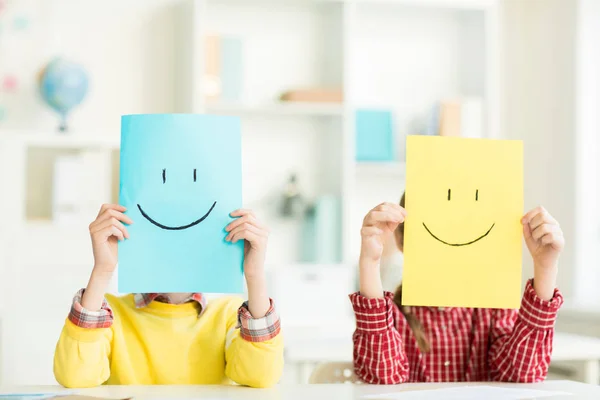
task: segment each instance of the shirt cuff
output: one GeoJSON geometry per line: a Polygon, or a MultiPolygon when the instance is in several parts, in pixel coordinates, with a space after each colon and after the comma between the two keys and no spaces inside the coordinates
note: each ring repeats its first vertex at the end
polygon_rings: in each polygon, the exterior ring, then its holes
{"type": "Polygon", "coordinates": [[[558,289],[554,289],[554,294],[551,300],[544,300],[538,297],[533,286],[533,280],[531,279],[527,282],[518,316],[527,324],[538,329],[552,329],[554,326],[558,311],[564,301],[562,294],[558,289]]]}
{"type": "Polygon", "coordinates": [[[390,292],[384,292],[384,298],[368,298],[357,292],[349,295],[356,318],[357,332],[369,334],[382,333],[394,326],[393,308],[397,306],[393,303],[394,294],[390,292]]]}
{"type": "Polygon", "coordinates": [[[103,301],[101,309],[97,311],[91,311],[84,308],[81,304],[81,300],[85,289],[81,289],[75,294],[70,312],[68,318],[73,324],[79,327],[89,329],[94,329],[107,328],[111,327],[114,319],[113,312],[105,298],[103,301]]]}
{"type": "Polygon", "coordinates": [[[248,301],[244,302],[238,310],[238,327],[240,330],[241,337],[245,340],[251,342],[263,342],[274,338],[279,334],[281,329],[279,317],[275,310],[273,300],[270,298],[270,307],[264,317],[255,319],[250,312],[248,308],[248,301]]]}

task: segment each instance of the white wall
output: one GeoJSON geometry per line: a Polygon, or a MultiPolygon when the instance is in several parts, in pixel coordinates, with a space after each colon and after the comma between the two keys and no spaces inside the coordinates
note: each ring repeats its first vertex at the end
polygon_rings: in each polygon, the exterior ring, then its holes
{"type": "Polygon", "coordinates": [[[576,48],[577,52],[576,61],[576,127],[577,137],[575,141],[577,154],[576,161],[576,213],[577,233],[573,244],[576,254],[575,263],[578,267],[574,279],[574,284],[577,289],[574,307],[578,309],[591,309],[597,312],[600,301],[598,286],[600,279],[600,128],[600,53],[598,43],[600,36],[600,2],[596,0],[578,0],[578,24],[576,48]]]}
{"type": "Polygon", "coordinates": [[[88,70],[90,78],[90,88],[88,96],[80,107],[74,111],[71,120],[72,128],[98,131],[107,134],[118,135],[120,127],[120,116],[127,113],[154,112],[173,112],[175,103],[174,72],[175,49],[173,45],[175,31],[176,11],[173,6],[180,0],[107,0],[102,2],[70,0],[22,0],[9,3],[12,10],[30,17],[30,28],[19,34],[9,34],[7,26],[0,38],[0,71],[15,73],[20,79],[22,89],[16,96],[5,96],[8,112],[6,120],[0,123],[0,128],[45,128],[54,129],[57,125],[55,115],[41,102],[37,90],[36,75],[48,60],[58,54],[81,64],[88,70]]]}
{"type": "MultiPolygon", "coordinates": [[[[509,138],[525,140],[525,207],[528,209],[542,203],[560,222],[566,238],[567,244],[561,259],[561,271],[559,275],[559,286],[567,297],[573,296],[573,272],[576,265],[573,242],[575,235],[575,139],[575,58],[576,0],[505,0],[502,14],[504,39],[503,78],[503,133],[509,138]]],[[[530,256],[524,251],[524,277],[532,277],[532,265],[530,256]]]]}

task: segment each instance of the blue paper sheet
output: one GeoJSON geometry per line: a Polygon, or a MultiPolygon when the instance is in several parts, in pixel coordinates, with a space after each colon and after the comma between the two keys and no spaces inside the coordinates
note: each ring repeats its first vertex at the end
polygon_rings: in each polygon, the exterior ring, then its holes
{"type": "Polygon", "coordinates": [[[235,117],[176,114],[150,114],[122,116],[120,171],[120,204],[128,208],[126,213],[135,222],[128,227],[130,238],[119,244],[118,292],[154,293],[177,292],[238,293],[243,292],[243,241],[233,244],[225,241],[226,233],[224,229],[232,219],[228,214],[242,206],[241,183],[241,139],[239,119],[235,117]]]}

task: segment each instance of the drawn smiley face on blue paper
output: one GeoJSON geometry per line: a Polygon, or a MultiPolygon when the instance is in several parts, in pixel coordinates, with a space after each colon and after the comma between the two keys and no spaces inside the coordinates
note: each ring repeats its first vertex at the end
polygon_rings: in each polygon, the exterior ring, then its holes
{"type": "Polygon", "coordinates": [[[241,293],[243,288],[243,241],[233,244],[225,241],[224,227],[231,221],[230,212],[241,207],[241,140],[239,119],[233,117],[175,114],[122,116],[120,204],[127,207],[127,213],[134,222],[128,229],[131,238],[119,244],[119,292],[192,292],[241,293]]]}
{"type": "MultiPolygon", "coordinates": [[[[207,212],[203,216],[196,220],[187,224],[174,226],[169,226],[162,223],[158,222],[149,216],[143,209],[140,204],[137,204],[137,207],[143,217],[156,226],[162,229],[169,230],[182,230],[191,228],[203,221],[208,217],[216,205],[217,202],[215,201],[207,212]]],[[[162,178],[163,184],[166,184],[166,175],[167,171],[166,168],[162,170],[162,178]]],[[[198,170],[194,169],[193,174],[193,181],[196,182],[197,180],[197,171],[198,170]]]]}

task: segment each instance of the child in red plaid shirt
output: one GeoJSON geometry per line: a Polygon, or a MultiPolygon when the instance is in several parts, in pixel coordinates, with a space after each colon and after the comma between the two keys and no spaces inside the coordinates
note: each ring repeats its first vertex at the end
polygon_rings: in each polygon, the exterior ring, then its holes
{"type": "Polygon", "coordinates": [[[362,240],[360,260],[360,292],[352,294],[350,298],[356,315],[357,328],[354,334],[354,362],[356,375],[365,382],[376,384],[395,384],[407,382],[493,381],[538,382],[545,379],[550,361],[556,315],[563,302],[563,297],[555,287],[559,254],[564,246],[563,234],[556,220],[542,207],[535,208],[522,217],[523,231],[527,247],[534,260],[534,279],[527,282],[520,310],[459,308],[401,307],[401,285],[395,293],[383,292],[379,267],[385,237],[393,232],[399,249],[403,249],[405,209],[403,196],[400,204],[384,203],[371,210],[365,218],[361,232],[362,240]]]}

